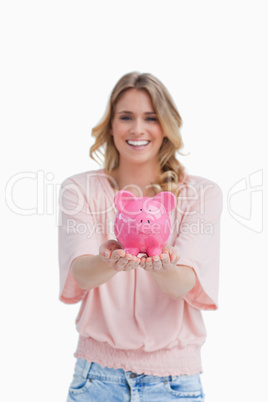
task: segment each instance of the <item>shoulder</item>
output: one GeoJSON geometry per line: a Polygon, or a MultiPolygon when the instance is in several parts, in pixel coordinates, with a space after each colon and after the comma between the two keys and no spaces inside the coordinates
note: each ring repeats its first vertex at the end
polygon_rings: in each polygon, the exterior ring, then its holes
{"type": "Polygon", "coordinates": [[[180,188],[182,193],[186,193],[190,195],[190,193],[193,193],[193,195],[198,193],[202,193],[203,194],[208,193],[212,195],[218,196],[222,198],[222,190],[218,183],[214,181],[204,177],[195,175],[187,174],[186,173],[180,185],[180,188]]]}
{"type": "Polygon", "coordinates": [[[70,186],[76,186],[81,190],[85,192],[87,192],[89,186],[91,188],[98,187],[99,183],[104,180],[105,176],[104,170],[103,169],[99,169],[97,170],[86,171],[79,173],[75,174],[64,179],[64,180],[61,184],[62,188],[70,186]]]}
{"type": "Polygon", "coordinates": [[[222,190],[218,183],[214,181],[204,177],[195,175],[186,174],[183,180],[180,184],[180,190],[178,200],[178,202],[182,210],[191,210],[191,209],[203,211],[213,214],[213,213],[217,214],[221,213],[223,206],[223,195],[222,190]]]}
{"type": "Polygon", "coordinates": [[[109,183],[106,175],[104,169],[97,169],[99,170],[94,170],[82,172],[68,177],[62,182],[60,192],[60,198],[70,200],[73,202],[82,204],[85,202],[89,207],[95,211],[99,210],[103,211],[107,211],[112,209],[113,203],[113,199],[114,195],[109,183]]]}

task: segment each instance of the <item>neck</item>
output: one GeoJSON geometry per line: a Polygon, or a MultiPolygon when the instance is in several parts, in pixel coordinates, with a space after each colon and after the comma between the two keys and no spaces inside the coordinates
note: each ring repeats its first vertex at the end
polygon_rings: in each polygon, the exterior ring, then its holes
{"type": "Polygon", "coordinates": [[[129,162],[125,164],[124,161],[120,161],[120,166],[112,172],[112,176],[113,176],[117,183],[119,190],[124,189],[131,192],[137,196],[152,196],[156,195],[152,188],[150,188],[150,184],[156,182],[158,178],[161,173],[160,167],[158,163],[153,166],[152,167],[152,163],[148,164],[136,165],[129,164],[129,162]]]}

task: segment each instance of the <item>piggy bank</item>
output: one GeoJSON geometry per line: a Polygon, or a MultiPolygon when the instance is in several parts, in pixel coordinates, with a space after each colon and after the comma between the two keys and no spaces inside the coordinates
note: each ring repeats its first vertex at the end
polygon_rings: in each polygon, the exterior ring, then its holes
{"type": "Polygon", "coordinates": [[[145,253],[150,256],[160,255],[169,238],[171,229],[171,221],[168,213],[175,208],[176,202],[176,197],[170,192],[159,192],[154,198],[148,197],[135,197],[131,192],[122,190],[115,195],[114,202],[118,211],[116,215],[114,227],[115,235],[118,241],[128,253],[136,256],[140,253],[145,253]]]}

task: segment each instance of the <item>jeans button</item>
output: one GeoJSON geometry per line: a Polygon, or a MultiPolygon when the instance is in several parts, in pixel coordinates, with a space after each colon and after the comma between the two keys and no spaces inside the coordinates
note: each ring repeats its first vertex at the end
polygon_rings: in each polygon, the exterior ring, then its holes
{"type": "Polygon", "coordinates": [[[135,373],[131,373],[130,376],[130,378],[135,378],[136,376],[136,374],[135,373]]]}

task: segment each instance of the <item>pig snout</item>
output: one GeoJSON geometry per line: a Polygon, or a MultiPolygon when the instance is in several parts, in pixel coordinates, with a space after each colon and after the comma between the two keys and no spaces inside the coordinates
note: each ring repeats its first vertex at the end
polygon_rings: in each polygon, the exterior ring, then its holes
{"type": "Polygon", "coordinates": [[[136,223],[138,224],[147,223],[149,224],[154,222],[155,220],[155,218],[154,217],[149,215],[149,214],[142,213],[142,214],[137,215],[135,218],[136,223]]]}
{"type": "Polygon", "coordinates": [[[148,214],[139,214],[135,219],[135,223],[137,226],[137,228],[138,232],[148,234],[146,233],[151,233],[156,231],[157,229],[159,230],[160,229],[160,225],[155,217],[148,214]]]}

